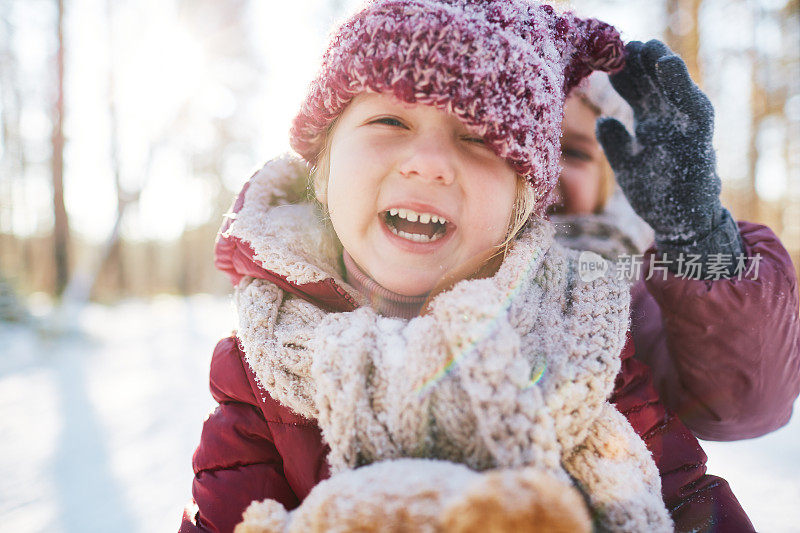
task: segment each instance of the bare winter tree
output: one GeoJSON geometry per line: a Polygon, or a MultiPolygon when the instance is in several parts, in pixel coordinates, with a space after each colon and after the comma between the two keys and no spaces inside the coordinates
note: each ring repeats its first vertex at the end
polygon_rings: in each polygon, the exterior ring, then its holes
{"type": "MultiPolygon", "coordinates": [[[[20,135],[21,92],[18,77],[18,61],[12,45],[15,35],[15,29],[10,20],[10,4],[0,2],[0,177],[0,233],[10,234],[14,215],[14,202],[10,201],[13,196],[14,184],[25,171],[24,147],[20,135]]],[[[9,240],[8,249],[4,240],[0,245],[0,257],[4,260],[0,264],[0,270],[9,268],[8,261],[12,253],[20,253],[9,240]]]]}
{"type": "Polygon", "coordinates": [[[748,51],[751,68],[751,121],[749,151],[749,160],[751,176],[750,188],[754,194],[749,213],[753,218],[768,223],[781,237],[797,263],[800,250],[800,223],[797,219],[800,181],[795,153],[793,158],[791,146],[797,146],[799,136],[797,119],[791,115],[790,102],[800,97],[800,1],[796,0],[788,0],[781,4],[748,3],[754,14],[753,44],[748,51]],[[781,145],[777,151],[784,161],[786,175],[785,194],[776,199],[763,199],[757,193],[756,178],[762,158],[769,158],[772,147],[763,143],[763,136],[771,130],[781,145]],[[766,32],[777,32],[779,46],[773,48],[761,45],[766,32]]]}
{"type": "Polygon", "coordinates": [[[57,27],[56,88],[57,92],[54,113],[52,140],[52,182],[54,217],[53,234],[55,270],[55,294],[60,296],[66,287],[69,277],[69,229],[67,213],[65,208],[63,184],[64,164],[64,146],[65,142],[63,129],[65,109],[64,88],[64,50],[65,46],[64,35],[64,0],[57,0],[57,27]]]}
{"type": "Polygon", "coordinates": [[[667,22],[664,37],[667,45],[684,59],[691,76],[696,83],[702,86],[702,74],[699,61],[700,37],[699,19],[702,0],[666,0],[667,22]]]}

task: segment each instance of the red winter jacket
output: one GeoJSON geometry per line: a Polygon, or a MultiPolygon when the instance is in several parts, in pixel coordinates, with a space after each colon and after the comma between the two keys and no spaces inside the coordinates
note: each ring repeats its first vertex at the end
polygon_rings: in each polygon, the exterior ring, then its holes
{"type": "MultiPolygon", "coordinates": [[[[660,398],[698,437],[709,440],[734,440],[757,437],[785,425],[791,417],[793,403],[800,393],[800,327],[797,277],[789,255],[773,232],[765,226],[739,221],[739,227],[748,257],[761,256],[756,279],[724,279],[713,281],[691,281],[668,274],[665,281],[659,271],[647,281],[639,282],[632,290],[631,325],[636,357],[651,367],[660,398]]],[[[656,251],[651,247],[643,271],[648,271],[649,260],[656,251]]]]}
{"type": "MultiPolygon", "coordinates": [[[[210,383],[212,395],[219,405],[204,423],[201,441],[194,455],[193,506],[184,513],[181,531],[231,531],[251,501],[270,498],[280,502],[289,510],[297,507],[317,483],[329,476],[326,460],[328,450],[315,423],[298,416],[274,400],[258,384],[234,335],[219,342],[212,358],[210,383]]],[[[616,382],[612,400],[642,438],[651,452],[661,475],[664,500],[679,531],[753,531],[752,525],[724,480],[706,474],[706,457],[695,438],[678,418],[665,410],[652,383],[648,367],[633,357],[633,345],[630,336],[622,354],[622,367],[616,382]]],[[[244,275],[262,278],[329,311],[347,311],[355,308],[355,301],[331,279],[299,286],[264,268],[255,257],[250,245],[226,234],[227,222],[216,247],[216,264],[237,283],[244,275]]],[[[242,208],[244,190],[234,206],[234,213],[242,208]]]]}

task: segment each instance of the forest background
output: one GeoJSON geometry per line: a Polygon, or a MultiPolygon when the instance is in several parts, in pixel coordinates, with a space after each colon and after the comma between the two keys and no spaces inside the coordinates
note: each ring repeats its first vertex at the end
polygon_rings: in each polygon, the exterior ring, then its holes
{"type": "MultiPolygon", "coordinates": [[[[279,2],[191,0],[0,0],[0,265],[0,277],[19,294],[58,297],[67,289],[69,298],[110,302],[124,297],[162,294],[225,293],[227,281],[214,270],[211,252],[216,231],[233,195],[260,164],[289,149],[286,135],[292,115],[299,106],[332,22],[356,2],[343,0],[279,2]]],[[[600,17],[619,26],[625,40],[661,38],[684,58],[696,82],[711,98],[717,113],[715,140],[723,186],[723,202],[737,218],[770,225],[800,266],[800,37],[797,0],[687,0],[583,1],[572,4],[580,13],[600,17]]]]}
{"type": "MultiPolygon", "coordinates": [[[[207,388],[208,364],[215,342],[236,325],[228,303],[229,281],[212,266],[214,236],[234,194],[261,164],[288,149],[288,126],[304,95],[332,23],[359,3],[354,0],[0,0],[0,473],[0,531],[157,531],[177,529],[183,504],[189,500],[192,475],[190,461],[206,412],[214,407],[207,388]]],[[[568,4],[584,16],[598,17],[619,27],[625,40],[660,38],[680,54],[716,109],[715,144],[723,186],[723,202],[737,218],[770,225],[800,267],[800,1],[794,0],[577,0],[568,4]]],[[[795,417],[787,427],[759,439],[734,443],[704,443],[711,472],[726,477],[759,531],[800,531],[800,421],[795,417]]]]}

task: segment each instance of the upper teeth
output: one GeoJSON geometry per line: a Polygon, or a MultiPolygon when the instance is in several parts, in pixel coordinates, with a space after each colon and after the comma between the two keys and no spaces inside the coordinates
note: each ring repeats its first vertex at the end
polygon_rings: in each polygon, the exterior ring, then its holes
{"type": "Polygon", "coordinates": [[[397,216],[412,222],[416,222],[427,223],[431,222],[436,223],[445,223],[447,222],[445,218],[440,216],[428,213],[418,213],[410,209],[396,208],[389,209],[389,214],[393,216],[397,216]]]}

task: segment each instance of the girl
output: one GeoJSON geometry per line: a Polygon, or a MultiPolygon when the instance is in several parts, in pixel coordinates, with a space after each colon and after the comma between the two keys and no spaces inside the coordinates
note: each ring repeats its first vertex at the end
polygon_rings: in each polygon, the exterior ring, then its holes
{"type": "Polygon", "coordinates": [[[593,69],[615,70],[623,66],[622,45],[614,28],[523,1],[374,1],[343,24],[331,41],[319,73],[291,130],[292,145],[308,164],[288,156],[267,164],[242,190],[216,244],[216,265],[232,277],[240,321],[238,334],[220,342],[212,359],[211,390],[220,407],[207,418],[195,457],[194,508],[186,512],[181,530],[232,530],[252,501],[245,523],[263,530],[442,528],[518,527],[507,518],[518,516],[529,529],[543,524],[587,531],[593,526],[616,531],[752,530],[725,481],[705,475],[705,456],[687,430],[663,410],[627,339],[628,289],[608,274],[586,282],[577,277],[577,254],[554,244],[552,227],[539,217],[550,203],[558,172],[558,141],[564,95],[593,69]],[[308,178],[328,218],[321,220],[303,192],[308,178]]]}
{"type": "MultiPolygon", "coordinates": [[[[743,246],[741,252],[749,257],[760,256],[757,279],[729,277],[707,282],[686,279],[670,273],[665,280],[661,274],[639,280],[632,286],[631,331],[637,358],[651,366],[661,400],[700,438],[714,440],[735,440],[757,437],[785,425],[791,417],[793,403],[800,391],[800,324],[797,319],[798,298],[796,273],[790,258],[777,236],[768,227],[739,221],[737,231],[743,246]]],[[[564,114],[562,146],[562,170],[559,183],[561,204],[551,218],[557,230],[557,239],[567,247],[596,252],[613,261],[621,254],[640,254],[654,242],[653,230],[634,213],[618,186],[615,193],[613,172],[595,135],[595,124],[601,116],[617,118],[629,131],[634,131],[634,112],[612,87],[605,73],[596,72],[567,98],[564,114]]],[[[650,212],[636,194],[631,194],[635,209],[655,224],[671,211],[681,209],[678,193],[650,212]]],[[[656,40],[645,44],[631,43],[637,56],[664,46],[656,40]]],[[[681,120],[681,114],[667,111],[659,119],[667,124],[681,120]]],[[[614,76],[615,80],[637,76],[630,60],[625,71],[614,76]]],[[[655,83],[648,99],[655,101],[662,97],[663,87],[655,83]]],[[[700,181],[718,182],[715,172],[700,176],[700,181]]],[[[718,196],[710,195],[700,209],[719,201],[718,196]]],[[[693,86],[684,69],[681,84],[693,86]]],[[[700,100],[702,93],[694,86],[690,95],[700,100]]],[[[648,120],[641,112],[636,123],[648,120]]],[[[661,250],[650,249],[647,258],[661,250]]]]}

